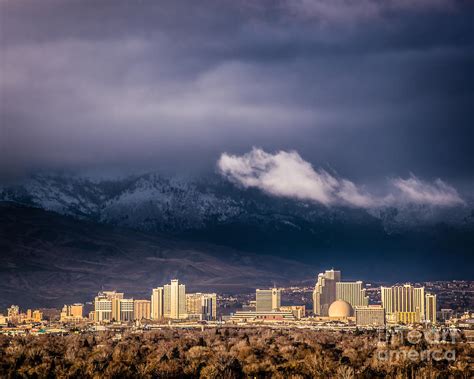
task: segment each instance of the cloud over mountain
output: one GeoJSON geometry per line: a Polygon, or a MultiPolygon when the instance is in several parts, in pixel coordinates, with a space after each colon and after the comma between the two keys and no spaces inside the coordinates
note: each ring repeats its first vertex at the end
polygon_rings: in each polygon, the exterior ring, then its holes
{"type": "Polygon", "coordinates": [[[392,181],[394,186],[401,191],[402,197],[411,202],[432,204],[442,206],[451,206],[463,204],[464,202],[455,188],[447,184],[438,178],[432,183],[425,182],[413,175],[407,179],[398,178],[392,181]]]}
{"type": "Polygon", "coordinates": [[[370,208],[408,203],[423,204],[437,206],[453,206],[463,204],[463,201],[455,188],[438,179],[431,183],[422,180],[413,175],[407,179],[397,178],[389,181],[389,192],[383,196],[375,196],[349,180],[330,173],[320,168],[316,169],[295,151],[279,151],[273,154],[255,147],[249,152],[240,156],[223,153],[217,163],[220,173],[232,181],[246,187],[254,187],[273,195],[304,200],[310,200],[326,205],[346,205],[364,208],[370,208]]]}

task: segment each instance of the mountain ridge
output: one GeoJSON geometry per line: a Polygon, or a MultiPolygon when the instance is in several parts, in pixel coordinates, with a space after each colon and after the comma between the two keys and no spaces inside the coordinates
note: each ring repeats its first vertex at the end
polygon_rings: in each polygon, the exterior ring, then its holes
{"type": "Polygon", "coordinates": [[[70,175],[35,175],[21,184],[0,188],[0,199],[15,201],[101,224],[124,227],[152,234],[165,233],[179,240],[215,244],[240,251],[296,260],[319,267],[340,266],[352,277],[378,280],[451,279],[472,278],[473,273],[467,267],[474,264],[474,211],[468,206],[452,209],[410,205],[403,209],[391,207],[377,210],[370,210],[346,207],[328,207],[314,203],[270,196],[256,189],[239,187],[218,176],[204,177],[194,179],[167,177],[157,174],[147,174],[111,179],[93,179],[70,175]],[[457,262],[448,260],[450,256],[456,257],[457,262]]]}
{"type": "Polygon", "coordinates": [[[281,258],[258,256],[220,246],[203,243],[190,243],[163,235],[151,235],[137,231],[79,220],[37,208],[31,208],[9,202],[0,202],[0,246],[3,264],[0,270],[0,306],[4,307],[21,300],[24,306],[60,306],[64,303],[78,301],[90,301],[101,288],[122,290],[130,295],[148,298],[152,288],[161,285],[176,277],[186,284],[190,290],[235,291],[250,290],[258,286],[269,286],[274,282],[286,284],[310,278],[315,275],[315,269],[297,262],[281,258]]]}

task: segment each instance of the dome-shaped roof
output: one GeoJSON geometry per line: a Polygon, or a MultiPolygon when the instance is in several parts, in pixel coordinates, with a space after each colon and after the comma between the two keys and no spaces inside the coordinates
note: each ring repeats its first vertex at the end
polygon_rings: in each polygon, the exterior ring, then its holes
{"type": "Polygon", "coordinates": [[[348,317],[352,316],[353,312],[353,309],[351,305],[347,302],[343,300],[335,300],[330,306],[328,310],[328,313],[329,317],[333,317],[338,318],[348,317]]]}

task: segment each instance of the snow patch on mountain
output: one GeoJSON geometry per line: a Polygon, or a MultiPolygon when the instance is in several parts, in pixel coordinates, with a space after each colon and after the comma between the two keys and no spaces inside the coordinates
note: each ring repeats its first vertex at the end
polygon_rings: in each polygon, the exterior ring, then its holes
{"type": "Polygon", "coordinates": [[[311,202],[277,198],[263,194],[254,189],[237,188],[222,178],[191,179],[169,178],[153,173],[121,178],[100,180],[71,175],[46,174],[33,176],[18,185],[0,187],[0,200],[15,201],[78,218],[134,228],[147,231],[179,231],[204,229],[212,225],[219,225],[235,222],[252,225],[262,228],[266,225],[278,225],[299,229],[313,230],[315,223],[329,223],[362,224],[378,222],[390,233],[405,227],[442,221],[453,224],[473,221],[472,212],[467,206],[462,209],[436,209],[426,206],[389,207],[369,210],[339,207],[328,208],[311,202]]]}

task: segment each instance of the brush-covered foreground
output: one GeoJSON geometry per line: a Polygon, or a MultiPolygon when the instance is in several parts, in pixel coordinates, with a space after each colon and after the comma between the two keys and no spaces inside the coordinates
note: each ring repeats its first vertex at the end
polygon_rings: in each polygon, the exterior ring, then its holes
{"type": "Polygon", "coordinates": [[[474,351],[473,347],[461,339],[456,343],[430,345],[422,341],[416,344],[394,338],[387,344],[380,341],[380,335],[376,332],[360,333],[290,330],[221,328],[201,331],[193,330],[163,330],[136,334],[128,333],[118,336],[114,334],[79,334],[63,336],[0,336],[0,377],[5,378],[186,378],[334,378],[382,377],[403,378],[433,378],[437,377],[470,378],[474,373],[472,362],[474,351]],[[436,350],[439,358],[448,350],[455,352],[455,360],[415,359],[406,352],[412,350],[421,351],[436,350]],[[379,359],[387,356],[386,351],[394,352],[391,359],[379,359]]]}

